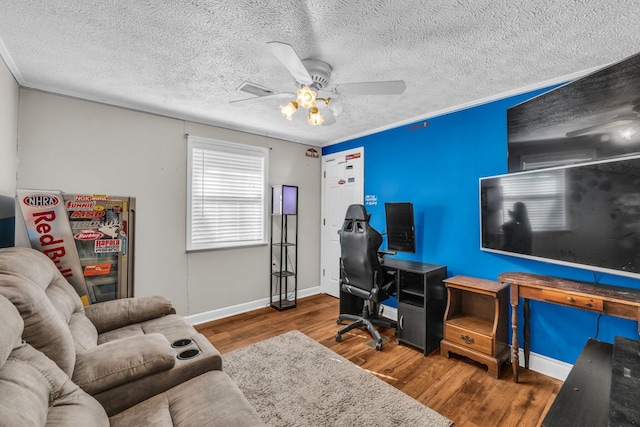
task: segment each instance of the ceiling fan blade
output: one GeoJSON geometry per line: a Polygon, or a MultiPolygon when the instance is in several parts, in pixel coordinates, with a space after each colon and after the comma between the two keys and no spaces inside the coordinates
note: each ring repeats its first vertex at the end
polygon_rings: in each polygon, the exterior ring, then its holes
{"type": "Polygon", "coordinates": [[[403,93],[406,88],[405,82],[401,80],[394,81],[366,82],[338,84],[333,88],[333,92],[344,95],[398,95],[403,93]]]}
{"type": "Polygon", "coordinates": [[[230,101],[229,103],[236,106],[243,105],[248,105],[266,101],[279,99],[286,98],[291,98],[291,99],[295,98],[295,94],[291,93],[287,93],[283,92],[284,93],[275,93],[268,95],[262,96],[258,96],[250,98],[243,99],[230,101]]]}
{"type": "Polygon", "coordinates": [[[291,45],[284,43],[275,41],[267,42],[267,44],[276,57],[287,69],[297,82],[305,85],[309,85],[313,83],[313,81],[309,73],[291,45]]]}
{"type": "Polygon", "coordinates": [[[319,102],[317,105],[320,113],[321,113],[324,119],[322,126],[328,126],[333,124],[337,122],[334,115],[331,109],[323,102],[319,102]]]}
{"type": "Polygon", "coordinates": [[[620,115],[614,117],[610,119],[610,121],[590,126],[580,129],[572,131],[566,133],[566,137],[573,137],[606,130],[612,128],[631,124],[636,121],[640,120],[640,117],[636,116],[628,115],[620,115]]]}

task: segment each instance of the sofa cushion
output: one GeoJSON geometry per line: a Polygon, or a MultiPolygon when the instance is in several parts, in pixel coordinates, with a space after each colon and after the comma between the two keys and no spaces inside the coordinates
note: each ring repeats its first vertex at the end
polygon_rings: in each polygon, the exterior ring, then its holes
{"type": "Polygon", "coordinates": [[[85,315],[80,299],[74,289],[66,280],[47,256],[33,249],[16,247],[0,249],[0,293],[9,299],[16,307],[22,316],[25,325],[23,338],[33,346],[44,353],[61,367],[70,377],[73,373],[76,353],[95,347],[97,343],[97,330],[85,315]]]}
{"type": "MultiPolygon", "coordinates": [[[[106,410],[109,416],[122,411],[133,405],[197,376],[209,371],[222,369],[222,359],[220,354],[217,350],[203,335],[198,333],[190,326],[185,323],[183,319],[176,315],[169,315],[157,320],[155,327],[149,327],[146,333],[152,333],[166,326],[167,332],[162,334],[172,342],[180,339],[190,339],[192,343],[183,347],[172,348],[175,360],[175,366],[171,369],[153,374],[94,395],[106,410]],[[181,360],[176,357],[181,353],[190,350],[197,350],[201,353],[191,359],[181,360]]],[[[143,337],[145,332],[137,328],[124,328],[132,333],[131,337],[143,337]]],[[[116,342],[125,339],[126,335],[118,335],[116,342]]],[[[105,345],[109,342],[100,345],[105,345]]]]}
{"type": "Polygon", "coordinates": [[[75,361],[75,350],[74,341],[69,328],[64,319],[55,309],[46,295],[30,280],[24,276],[14,273],[8,274],[0,274],[0,294],[9,299],[18,310],[24,321],[24,327],[23,338],[45,354],[54,361],[70,376],[73,372],[75,361]]]}
{"type": "Polygon", "coordinates": [[[134,381],[149,375],[170,369],[174,366],[176,361],[173,350],[165,337],[160,334],[148,334],[140,337],[132,337],[101,345],[78,355],[73,377],[74,382],[91,395],[134,381]]]}
{"type": "Polygon", "coordinates": [[[17,310],[10,301],[0,295],[0,369],[2,367],[13,350],[16,347],[22,342],[22,335],[24,323],[17,310]]]}
{"type": "Polygon", "coordinates": [[[98,342],[100,345],[105,343],[132,336],[140,336],[152,333],[160,333],[166,337],[169,342],[173,342],[180,339],[188,338],[198,332],[193,327],[186,322],[182,316],[175,314],[171,314],[166,316],[121,327],[98,335],[98,342]]]}
{"type": "Polygon", "coordinates": [[[13,351],[0,372],[0,424],[10,426],[68,426],[72,425],[95,426],[108,426],[109,422],[105,411],[97,401],[79,388],[54,362],[28,344],[24,343],[13,351]]]}
{"type": "Polygon", "coordinates": [[[130,325],[158,318],[175,312],[170,301],[166,298],[161,296],[151,296],[147,297],[131,298],[113,300],[91,305],[85,308],[85,313],[98,332],[102,333],[130,325]]]}
{"type": "Polygon", "coordinates": [[[126,427],[136,425],[171,426],[178,425],[184,427],[219,426],[240,427],[265,426],[259,416],[233,381],[227,374],[221,371],[211,371],[192,379],[110,418],[111,427],[126,427]]]}
{"type": "Polygon", "coordinates": [[[0,369],[0,424],[4,426],[62,426],[77,425],[108,426],[109,422],[104,410],[97,401],[83,391],[51,360],[28,344],[22,342],[20,337],[23,321],[16,308],[4,297],[0,296],[0,369]],[[4,356],[11,347],[8,357],[4,356]]]}

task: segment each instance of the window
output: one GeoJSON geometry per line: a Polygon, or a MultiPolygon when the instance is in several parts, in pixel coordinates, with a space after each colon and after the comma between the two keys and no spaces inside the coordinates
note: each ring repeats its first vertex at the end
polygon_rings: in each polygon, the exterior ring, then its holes
{"type": "Polygon", "coordinates": [[[187,236],[187,250],[209,249],[253,245],[266,243],[267,186],[268,166],[268,149],[265,148],[189,136],[188,141],[187,236]]]}

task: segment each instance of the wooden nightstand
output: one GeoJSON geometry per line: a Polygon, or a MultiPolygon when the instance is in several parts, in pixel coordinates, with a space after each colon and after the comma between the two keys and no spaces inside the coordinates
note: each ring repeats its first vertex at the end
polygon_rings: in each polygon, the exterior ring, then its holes
{"type": "Polygon", "coordinates": [[[493,281],[465,276],[455,276],[444,280],[447,289],[448,297],[447,307],[444,318],[444,339],[440,342],[441,356],[448,358],[450,352],[462,355],[488,366],[488,374],[499,377],[501,365],[509,359],[508,332],[508,285],[493,281]]]}

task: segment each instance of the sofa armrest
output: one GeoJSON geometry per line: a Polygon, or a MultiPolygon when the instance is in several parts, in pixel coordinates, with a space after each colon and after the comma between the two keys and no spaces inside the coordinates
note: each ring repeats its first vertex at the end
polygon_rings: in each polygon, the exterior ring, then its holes
{"type": "Polygon", "coordinates": [[[94,304],[85,307],[85,314],[94,325],[99,333],[102,333],[132,324],[138,323],[161,317],[165,315],[175,313],[171,303],[167,298],[160,296],[151,296],[149,297],[136,297],[112,300],[94,304]]]}
{"type": "Polygon", "coordinates": [[[86,392],[92,395],[144,377],[158,372],[170,369],[175,365],[175,355],[168,340],[162,335],[158,333],[145,334],[147,335],[129,337],[103,344],[77,355],[72,380],[86,392]]]}

